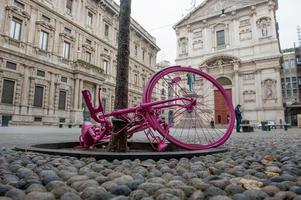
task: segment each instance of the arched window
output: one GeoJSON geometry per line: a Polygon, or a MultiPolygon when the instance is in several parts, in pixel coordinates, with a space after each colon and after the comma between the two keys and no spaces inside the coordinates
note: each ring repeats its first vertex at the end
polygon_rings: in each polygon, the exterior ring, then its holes
{"type": "Polygon", "coordinates": [[[231,80],[225,77],[220,77],[222,78],[218,78],[217,80],[221,85],[226,86],[232,85],[232,84],[231,80]]]}

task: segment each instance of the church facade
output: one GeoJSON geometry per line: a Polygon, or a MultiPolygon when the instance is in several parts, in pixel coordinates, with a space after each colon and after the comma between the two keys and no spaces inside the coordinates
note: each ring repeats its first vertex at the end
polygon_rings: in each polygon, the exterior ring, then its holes
{"type": "Polygon", "coordinates": [[[190,66],[201,69],[215,78],[222,84],[232,97],[233,105],[242,104],[243,118],[249,120],[254,123],[266,120],[270,120],[278,123],[284,121],[284,113],[281,86],[280,72],[281,68],[281,55],[279,45],[276,16],[276,11],[278,7],[277,0],[206,0],[176,24],[174,27],[177,37],[177,57],[176,61],[177,65],[190,66]]]}

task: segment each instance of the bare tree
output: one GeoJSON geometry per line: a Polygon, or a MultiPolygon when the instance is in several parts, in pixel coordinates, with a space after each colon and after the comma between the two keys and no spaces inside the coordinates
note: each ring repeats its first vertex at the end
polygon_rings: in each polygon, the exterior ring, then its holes
{"type": "MultiPolygon", "coordinates": [[[[130,23],[131,17],[130,19],[131,9],[131,0],[120,0],[119,25],[118,45],[117,66],[116,82],[115,95],[115,103],[114,108],[117,109],[128,108],[128,87],[129,65],[129,58],[130,50],[129,52],[130,30],[130,23]]],[[[113,120],[113,132],[109,146],[109,151],[123,152],[127,151],[127,131],[123,128],[127,125],[121,117],[117,117],[117,118],[113,120]]]]}

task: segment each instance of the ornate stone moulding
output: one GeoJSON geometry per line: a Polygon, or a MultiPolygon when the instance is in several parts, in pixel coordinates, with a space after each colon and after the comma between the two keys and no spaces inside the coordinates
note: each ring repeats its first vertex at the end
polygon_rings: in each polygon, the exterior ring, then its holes
{"type": "Polygon", "coordinates": [[[16,7],[17,6],[12,6],[8,5],[4,8],[9,12],[9,17],[10,15],[10,13],[14,13],[24,18],[25,19],[29,20],[31,18],[29,13],[16,7]]]}
{"type": "Polygon", "coordinates": [[[75,38],[71,35],[66,33],[60,33],[59,35],[62,37],[67,39],[73,42],[75,42],[75,38]]]}
{"type": "Polygon", "coordinates": [[[36,21],[36,25],[38,25],[45,28],[46,29],[47,29],[54,32],[55,31],[55,27],[48,23],[43,21],[36,21]]]}
{"type": "Polygon", "coordinates": [[[86,44],[83,44],[82,47],[88,50],[95,52],[96,49],[90,45],[86,44]]]}

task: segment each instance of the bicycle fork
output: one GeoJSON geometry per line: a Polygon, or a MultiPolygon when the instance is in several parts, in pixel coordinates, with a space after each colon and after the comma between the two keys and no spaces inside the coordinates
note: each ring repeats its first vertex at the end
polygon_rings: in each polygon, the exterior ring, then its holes
{"type": "Polygon", "coordinates": [[[161,139],[160,137],[155,135],[151,129],[150,127],[147,131],[145,129],[144,132],[147,137],[147,138],[149,141],[153,149],[159,152],[161,152],[165,151],[168,145],[168,144],[165,143],[165,139],[161,139]]]}

